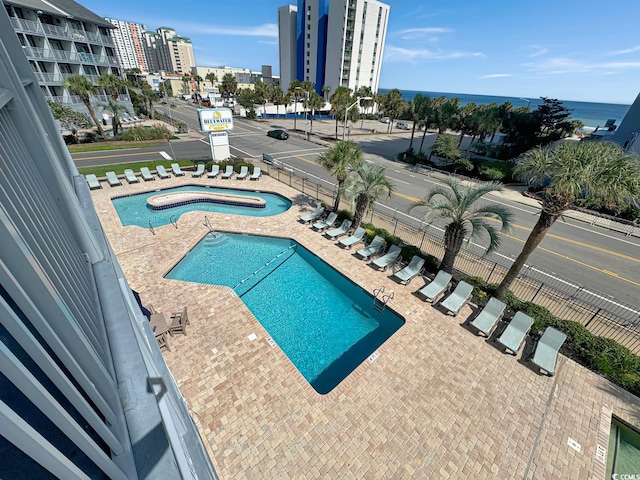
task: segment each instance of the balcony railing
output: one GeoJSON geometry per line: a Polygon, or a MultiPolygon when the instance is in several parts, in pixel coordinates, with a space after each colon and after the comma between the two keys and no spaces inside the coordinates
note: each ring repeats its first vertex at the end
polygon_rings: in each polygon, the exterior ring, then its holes
{"type": "Polygon", "coordinates": [[[36,78],[39,83],[63,83],[64,79],[62,74],[58,73],[51,73],[33,72],[36,78]]]}
{"type": "Polygon", "coordinates": [[[23,46],[23,51],[28,58],[45,59],[51,59],[55,58],[52,50],[50,49],[36,48],[38,47],[23,46]]]}
{"type": "Polygon", "coordinates": [[[14,17],[10,17],[10,21],[15,30],[21,31],[32,32],[43,34],[44,32],[43,28],[41,23],[29,20],[21,19],[14,17]]]}
{"type": "Polygon", "coordinates": [[[79,53],[75,51],[65,50],[60,50],[54,49],[50,51],[53,53],[53,57],[58,60],[63,60],[76,62],[80,61],[78,54],[79,53]]]}
{"type": "Polygon", "coordinates": [[[45,34],[55,36],[66,38],[72,38],[69,33],[65,28],[47,24],[40,24],[45,34]]]}

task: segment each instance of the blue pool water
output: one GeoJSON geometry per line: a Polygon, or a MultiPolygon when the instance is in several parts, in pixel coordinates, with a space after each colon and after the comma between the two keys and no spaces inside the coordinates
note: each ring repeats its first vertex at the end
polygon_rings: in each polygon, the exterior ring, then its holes
{"type": "Polygon", "coordinates": [[[135,225],[148,228],[150,220],[154,227],[169,225],[172,216],[178,218],[184,213],[196,210],[208,212],[224,213],[260,217],[276,215],[287,211],[291,206],[291,201],[278,194],[238,189],[233,189],[195,185],[188,185],[174,188],[161,189],[120,197],[114,197],[112,200],[123,226],[135,225]],[[225,193],[263,198],[266,202],[265,208],[256,208],[208,203],[201,203],[178,206],[164,210],[153,210],[147,205],[146,198],[163,193],[184,191],[200,191],[218,193],[225,193]]]}
{"type": "Polygon", "coordinates": [[[314,389],[322,394],[329,392],[404,324],[404,319],[388,308],[381,313],[373,309],[373,297],[302,246],[289,239],[222,233],[215,237],[208,235],[181,260],[165,277],[171,279],[228,286],[234,289],[270,335],[314,389]]]}

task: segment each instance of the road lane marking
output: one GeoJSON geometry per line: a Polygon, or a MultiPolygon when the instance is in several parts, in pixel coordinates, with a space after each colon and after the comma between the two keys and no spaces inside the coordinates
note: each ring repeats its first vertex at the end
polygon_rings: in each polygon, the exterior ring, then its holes
{"type": "Polygon", "coordinates": [[[173,158],[164,151],[160,151],[158,152],[164,159],[169,160],[173,160],[171,159],[173,158]]]}
{"type": "Polygon", "coordinates": [[[411,184],[410,182],[403,181],[396,178],[390,177],[388,177],[390,180],[401,183],[408,185],[412,185],[411,184]]]}

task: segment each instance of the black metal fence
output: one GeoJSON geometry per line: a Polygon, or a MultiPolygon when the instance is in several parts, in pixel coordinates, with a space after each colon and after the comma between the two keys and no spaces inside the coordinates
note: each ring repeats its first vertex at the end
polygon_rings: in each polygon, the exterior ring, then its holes
{"type": "MultiPolygon", "coordinates": [[[[585,287],[574,281],[531,265],[526,265],[511,286],[511,290],[520,300],[532,302],[545,307],[556,317],[579,322],[593,334],[613,339],[640,355],[640,308],[623,302],[610,296],[585,287]]],[[[423,252],[442,259],[444,250],[442,237],[437,227],[412,225],[397,215],[390,215],[375,207],[367,216],[368,221],[402,239],[406,244],[418,246],[423,252]]],[[[455,262],[455,269],[463,275],[479,277],[490,283],[499,283],[510,267],[509,258],[492,255],[484,257],[482,247],[468,242],[463,247],[455,262]]],[[[266,174],[317,200],[332,205],[336,194],[335,187],[330,183],[322,184],[305,172],[279,161],[267,158],[266,174]]]]}

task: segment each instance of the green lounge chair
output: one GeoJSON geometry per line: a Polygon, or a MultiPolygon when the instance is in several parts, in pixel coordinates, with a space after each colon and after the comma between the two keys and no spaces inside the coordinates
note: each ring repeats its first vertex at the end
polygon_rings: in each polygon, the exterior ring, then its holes
{"type": "Polygon", "coordinates": [[[310,214],[305,215],[299,217],[299,221],[303,223],[308,223],[312,221],[314,221],[321,217],[324,212],[325,208],[322,206],[318,206],[315,211],[310,214]]]}
{"type": "Polygon", "coordinates": [[[155,178],[151,173],[148,167],[141,167],[140,171],[142,176],[143,180],[148,181],[153,181],[156,179],[155,178]]]}
{"type": "Polygon", "coordinates": [[[121,185],[121,183],[114,171],[108,171],[110,172],[106,172],[106,174],[107,180],[110,186],[117,186],[121,185]]]}
{"type": "Polygon", "coordinates": [[[205,165],[203,164],[198,164],[196,171],[195,170],[192,174],[192,177],[197,177],[195,178],[201,177],[205,172],[205,165]]]}
{"type": "Polygon", "coordinates": [[[236,178],[238,180],[245,180],[248,175],[248,166],[241,166],[240,171],[237,175],[236,178]]]}
{"type": "Polygon", "coordinates": [[[211,170],[208,174],[207,177],[210,178],[215,178],[219,175],[220,171],[220,167],[218,164],[214,164],[211,166],[211,170]]]}
{"type": "Polygon", "coordinates": [[[184,176],[185,174],[181,169],[178,163],[174,163],[170,165],[173,173],[176,177],[180,176],[184,176]]]}
{"type": "Polygon", "coordinates": [[[331,212],[326,219],[319,222],[312,224],[312,228],[316,230],[321,231],[325,230],[325,229],[334,225],[337,219],[337,213],[333,212],[331,212]]]}
{"type": "Polygon", "coordinates": [[[396,262],[401,252],[401,248],[393,243],[386,254],[369,263],[372,265],[379,268],[384,272],[388,266],[396,262]]]}
{"type": "Polygon", "coordinates": [[[345,248],[349,249],[355,244],[360,242],[363,238],[366,231],[363,227],[358,227],[352,235],[345,239],[339,240],[339,245],[345,248]]]}
{"type": "Polygon", "coordinates": [[[90,189],[90,190],[102,188],[100,183],[95,174],[87,174],[86,177],[87,182],[90,189]]]}
{"type": "Polygon", "coordinates": [[[452,293],[441,302],[440,305],[451,313],[452,313],[455,318],[461,309],[470,299],[473,291],[473,286],[463,281],[460,281],[452,293]]]}
{"type": "Polygon", "coordinates": [[[409,264],[403,268],[399,271],[391,275],[391,278],[395,278],[399,280],[400,283],[409,284],[412,279],[419,274],[425,262],[425,259],[416,255],[414,255],[409,264]]]}
{"type": "Polygon", "coordinates": [[[367,259],[372,256],[378,253],[384,246],[385,242],[384,238],[379,236],[375,236],[372,241],[369,245],[361,249],[356,252],[356,256],[357,256],[363,259],[367,259]]]}
{"type": "Polygon", "coordinates": [[[435,278],[428,284],[423,287],[423,288],[417,292],[429,302],[434,303],[441,294],[443,294],[448,287],[452,277],[450,273],[440,270],[437,274],[435,278]]]}
{"type": "Polygon", "coordinates": [[[492,331],[504,313],[506,308],[506,304],[496,298],[491,298],[480,313],[470,323],[473,327],[483,334],[488,338],[491,334],[492,331]]]}
{"type": "Polygon", "coordinates": [[[508,350],[512,351],[515,356],[516,355],[533,324],[534,320],[530,317],[522,312],[518,311],[509,323],[507,327],[496,341],[508,350]]]}
{"type": "Polygon", "coordinates": [[[225,170],[223,174],[221,176],[222,179],[230,179],[232,176],[234,172],[233,167],[232,165],[227,165],[225,170]]]}
{"type": "Polygon", "coordinates": [[[160,179],[166,179],[170,178],[170,176],[163,165],[157,165],[156,167],[156,171],[160,179]]]}
{"type": "Polygon", "coordinates": [[[259,179],[261,175],[261,168],[259,167],[254,167],[252,174],[250,177],[250,180],[259,180],[259,179]]]}
{"type": "Polygon", "coordinates": [[[132,169],[126,169],[125,168],[124,173],[126,179],[129,184],[133,183],[137,183],[140,181],[139,180],[135,174],[132,169]]]}
{"type": "Polygon", "coordinates": [[[334,240],[346,234],[351,227],[352,221],[348,219],[345,219],[340,226],[334,229],[325,232],[325,236],[329,238],[334,240]]]}
{"type": "Polygon", "coordinates": [[[532,363],[539,368],[547,372],[550,376],[554,376],[556,367],[557,359],[560,348],[567,338],[566,334],[557,330],[552,327],[547,327],[538,341],[532,360],[532,363]]]}

